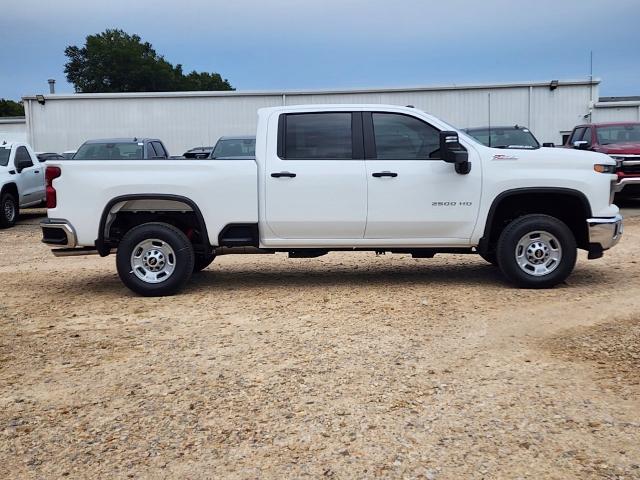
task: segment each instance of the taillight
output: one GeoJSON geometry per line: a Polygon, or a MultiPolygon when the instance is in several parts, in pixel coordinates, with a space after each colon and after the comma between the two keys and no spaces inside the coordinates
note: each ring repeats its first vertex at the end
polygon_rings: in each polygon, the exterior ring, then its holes
{"type": "Polygon", "coordinates": [[[48,209],[56,208],[57,202],[57,198],[56,191],[52,184],[53,180],[61,176],[61,171],[60,167],[54,166],[47,166],[45,175],[46,185],[46,204],[48,209]]]}

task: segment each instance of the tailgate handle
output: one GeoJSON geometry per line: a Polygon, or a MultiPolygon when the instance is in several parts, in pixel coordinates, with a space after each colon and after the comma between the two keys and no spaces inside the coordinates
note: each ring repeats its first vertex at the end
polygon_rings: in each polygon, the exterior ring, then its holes
{"type": "Polygon", "coordinates": [[[376,172],[372,174],[372,176],[377,178],[384,177],[390,177],[394,178],[398,176],[398,174],[394,172],[386,171],[382,171],[384,172],[376,172]]]}
{"type": "Polygon", "coordinates": [[[284,177],[291,178],[295,178],[296,176],[296,174],[291,172],[283,171],[285,172],[277,172],[271,173],[271,177],[278,178],[284,177]]]}

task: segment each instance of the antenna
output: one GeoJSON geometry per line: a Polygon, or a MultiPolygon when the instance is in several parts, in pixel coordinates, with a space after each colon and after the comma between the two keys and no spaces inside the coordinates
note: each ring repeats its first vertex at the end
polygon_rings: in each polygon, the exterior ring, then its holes
{"type": "Polygon", "coordinates": [[[491,147],[491,97],[491,93],[488,93],[488,146],[491,147]]]}

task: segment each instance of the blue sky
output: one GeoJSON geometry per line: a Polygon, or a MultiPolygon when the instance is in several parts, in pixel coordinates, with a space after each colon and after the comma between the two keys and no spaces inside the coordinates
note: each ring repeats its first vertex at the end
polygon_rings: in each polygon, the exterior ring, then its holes
{"type": "Polygon", "coordinates": [[[600,95],[640,95],[640,0],[477,0],[473,1],[383,0],[227,0],[223,2],[215,0],[112,0],[97,2],[90,0],[3,0],[0,16],[0,97],[18,99],[23,95],[48,92],[47,78],[56,78],[58,93],[74,91],[64,78],[65,48],[69,44],[83,45],[85,36],[112,27],[138,34],[171,62],[183,64],[185,70],[221,72],[239,90],[303,89],[466,84],[538,80],[587,78],[589,74],[589,51],[594,51],[594,76],[601,78],[600,95]]]}

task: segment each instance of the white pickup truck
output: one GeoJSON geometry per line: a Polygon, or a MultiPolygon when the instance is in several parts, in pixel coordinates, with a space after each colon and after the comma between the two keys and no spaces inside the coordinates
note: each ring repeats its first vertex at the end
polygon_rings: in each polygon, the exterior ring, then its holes
{"type": "Polygon", "coordinates": [[[40,163],[30,146],[20,142],[1,142],[0,147],[0,228],[6,228],[14,225],[18,217],[20,208],[36,206],[43,204],[45,200],[45,191],[44,170],[45,166],[40,163]]]}
{"type": "Polygon", "coordinates": [[[414,108],[378,105],[312,105],[259,109],[255,159],[131,161],[104,160],[52,162],[47,171],[48,219],[42,222],[43,242],[59,248],[52,250],[57,256],[96,253],[105,256],[115,251],[118,274],[126,286],[141,295],[170,295],[184,286],[194,271],[204,269],[216,256],[226,254],[287,252],[291,258],[312,258],[337,250],[403,253],[426,259],[437,253],[476,253],[500,268],[509,281],[521,287],[548,288],[566,279],[574,267],[578,248],[587,251],[589,258],[598,258],[622,238],[622,218],[612,201],[615,161],[606,155],[581,151],[547,148],[508,150],[486,147],[440,120],[414,108]]]}

